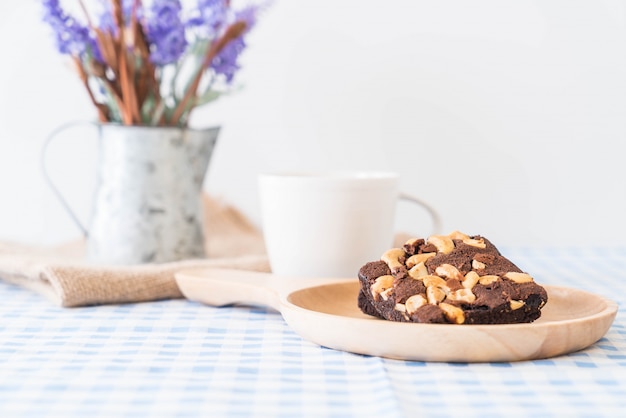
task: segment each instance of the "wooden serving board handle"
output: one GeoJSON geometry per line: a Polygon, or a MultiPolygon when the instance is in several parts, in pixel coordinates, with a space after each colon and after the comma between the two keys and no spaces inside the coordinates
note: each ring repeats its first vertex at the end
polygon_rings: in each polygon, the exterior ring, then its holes
{"type": "Polygon", "coordinates": [[[276,310],[280,309],[280,296],[279,291],[281,287],[274,276],[268,273],[264,273],[230,269],[207,268],[203,269],[184,270],[175,274],[176,281],[182,293],[187,299],[213,306],[221,306],[237,304],[270,307],[276,310]]]}

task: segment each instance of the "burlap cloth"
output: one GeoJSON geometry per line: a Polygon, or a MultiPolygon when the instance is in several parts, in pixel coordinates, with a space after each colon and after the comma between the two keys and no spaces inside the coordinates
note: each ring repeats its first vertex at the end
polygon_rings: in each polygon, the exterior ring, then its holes
{"type": "Polygon", "coordinates": [[[128,266],[98,266],[87,263],[84,259],[84,244],[82,240],[55,247],[37,247],[7,242],[0,242],[0,279],[37,291],[63,307],[139,302],[183,297],[175,282],[174,273],[182,269],[200,267],[224,267],[260,271],[270,271],[261,234],[237,209],[204,195],[203,200],[205,211],[205,220],[207,259],[187,260],[177,262],[128,266]]]}

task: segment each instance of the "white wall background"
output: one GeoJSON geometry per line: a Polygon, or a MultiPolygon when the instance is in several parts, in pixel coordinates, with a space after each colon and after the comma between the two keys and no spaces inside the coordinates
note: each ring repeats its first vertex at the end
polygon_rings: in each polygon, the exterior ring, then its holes
{"type": "MultiPolygon", "coordinates": [[[[421,196],[441,211],[445,229],[483,234],[499,245],[626,245],[626,167],[622,142],[626,139],[626,0],[461,1],[373,0],[277,0],[251,35],[239,79],[245,89],[195,113],[195,126],[222,125],[223,130],[206,179],[205,190],[242,209],[254,222],[259,223],[256,173],[274,169],[386,169],[401,172],[403,190],[421,196]]],[[[0,239],[39,243],[58,243],[78,236],[78,231],[43,181],[38,157],[46,134],[62,122],[78,119],[94,120],[95,113],[69,64],[55,51],[35,0],[0,2],[0,239]]],[[[51,166],[58,182],[83,218],[88,218],[94,183],[95,141],[87,128],[64,136],[50,152],[51,166]]],[[[400,204],[398,228],[418,234],[429,233],[426,214],[400,204]]]]}

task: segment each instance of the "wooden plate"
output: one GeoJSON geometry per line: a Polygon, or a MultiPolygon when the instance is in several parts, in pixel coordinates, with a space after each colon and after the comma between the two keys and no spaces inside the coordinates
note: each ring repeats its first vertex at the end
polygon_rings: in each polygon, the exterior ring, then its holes
{"type": "Polygon", "coordinates": [[[177,272],[176,279],[181,291],[188,299],[215,306],[238,304],[267,306],[278,310],[290,327],[304,339],[326,347],[355,353],[403,360],[453,362],[491,362],[516,361],[547,358],[581,350],[593,344],[605,335],[613,322],[617,312],[617,303],[602,297],[585,291],[565,287],[545,286],[549,298],[540,319],[530,324],[490,325],[461,325],[401,323],[382,320],[364,314],[356,307],[359,284],[356,279],[317,279],[283,278],[264,273],[222,269],[197,269],[177,272]]]}

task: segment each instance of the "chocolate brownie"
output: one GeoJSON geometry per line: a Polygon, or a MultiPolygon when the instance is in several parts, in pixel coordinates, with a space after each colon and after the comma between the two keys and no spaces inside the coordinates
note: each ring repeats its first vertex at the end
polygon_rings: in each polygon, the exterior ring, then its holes
{"type": "Polygon", "coordinates": [[[529,323],[540,317],[542,308],[548,300],[547,292],[530,276],[501,254],[491,242],[482,236],[470,236],[457,231],[447,235],[433,235],[426,239],[417,238],[407,241],[402,248],[394,248],[385,252],[379,261],[367,262],[358,273],[361,286],[357,302],[360,309],[366,314],[393,321],[425,323],[490,324],[529,323]]]}

